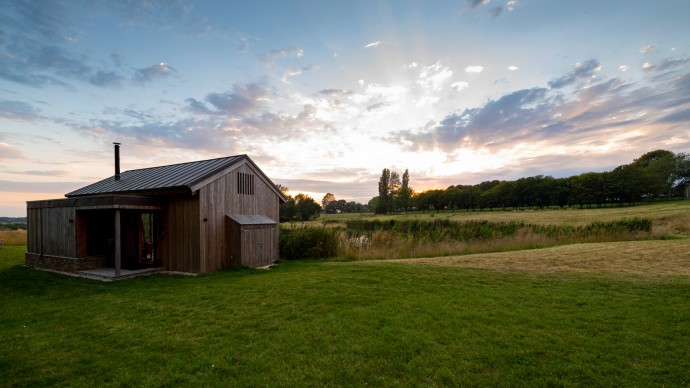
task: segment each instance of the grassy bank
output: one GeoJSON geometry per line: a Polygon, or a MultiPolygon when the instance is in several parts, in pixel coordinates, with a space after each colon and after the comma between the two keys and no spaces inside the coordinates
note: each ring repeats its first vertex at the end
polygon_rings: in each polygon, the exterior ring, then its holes
{"type": "Polygon", "coordinates": [[[10,247],[0,251],[0,386],[188,385],[225,386],[260,385],[524,385],[687,386],[690,382],[690,336],[689,281],[686,276],[638,276],[564,272],[518,271],[384,263],[285,262],[270,271],[254,270],[229,271],[191,277],[161,275],[112,283],[101,283],[22,268],[23,247],[10,247]]]}

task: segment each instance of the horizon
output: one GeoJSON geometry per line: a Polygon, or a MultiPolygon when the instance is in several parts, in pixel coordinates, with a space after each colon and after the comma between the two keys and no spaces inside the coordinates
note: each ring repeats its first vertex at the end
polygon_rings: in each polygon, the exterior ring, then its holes
{"type": "Polygon", "coordinates": [[[611,170],[657,148],[681,153],[690,151],[690,27],[685,20],[690,11],[690,1],[668,1],[659,3],[616,1],[477,0],[432,2],[394,1],[327,3],[300,1],[242,3],[176,0],[126,3],[106,2],[11,1],[0,7],[0,216],[26,217],[26,201],[65,197],[66,193],[113,175],[113,142],[120,142],[122,171],[247,153],[273,182],[320,200],[328,191],[340,199],[362,203],[377,195],[377,183],[383,168],[410,173],[410,186],[417,191],[539,175],[560,177],[611,170]]]}

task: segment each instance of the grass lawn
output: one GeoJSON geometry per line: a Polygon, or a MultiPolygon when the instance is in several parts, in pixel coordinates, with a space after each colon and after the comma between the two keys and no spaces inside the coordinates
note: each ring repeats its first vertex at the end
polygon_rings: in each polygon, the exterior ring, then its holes
{"type": "Polygon", "coordinates": [[[187,385],[228,386],[283,385],[527,385],[686,386],[690,384],[690,285],[688,276],[666,275],[651,276],[601,272],[537,271],[390,263],[286,262],[271,270],[226,271],[193,277],[162,275],[105,283],[22,268],[24,247],[0,248],[0,386],[187,385]]]}

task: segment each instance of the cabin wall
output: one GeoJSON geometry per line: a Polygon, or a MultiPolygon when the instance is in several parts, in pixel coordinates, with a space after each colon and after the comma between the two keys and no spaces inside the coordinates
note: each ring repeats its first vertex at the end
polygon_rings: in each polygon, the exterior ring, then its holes
{"type": "Polygon", "coordinates": [[[161,265],[170,271],[174,271],[194,273],[200,272],[200,235],[199,196],[182,196],[169,198],[166,211],[162,214],[163,218],[162,222],[163,226],[161,233],[162,237],[161,252],[161,265]]]}
{"type": "Polygon", "coordinates": [[[33,254],[68,257],[76,257],[75,229],[75,211],[74,207],[45,207],[43,208],[27,208],[27,251],[33,254]]]}
{"type": "MultiPolygon", "coordinates": [[[[248,164],[244,164],[199,189],[201,232],[201,272],[207,272],[229,267],[231,264],[227,258],[225,214],[265,215],[275,221],[279,220],[279,198],[266,181],[261,179],[261,174],[256,171],[248,164]],[[253,175],[253,187],[248,191],[246,187],[239,191],[237,173],[253,175]],[[237,193],[242,190],[251,194],[237,193]]],[[[276,255],[273,259],[277,259],[278,236],[276,230],[275,237],[266,244],[275,245],[276,255]]]]}
{"type": "Polygon", "coordinates": [[[71,206],[54,206],[60,204],[69,204],[63,201],[47,202],[45,206],[33,205],[27,207],[27,251],[25,255],[25,262],[28,267],[45,269],[62,272],[73,273],[87,269],[102,267],[104,263],[103,258],[77,258],[77,252],[76,229],[77,221],[75,208],[71,206]]]}

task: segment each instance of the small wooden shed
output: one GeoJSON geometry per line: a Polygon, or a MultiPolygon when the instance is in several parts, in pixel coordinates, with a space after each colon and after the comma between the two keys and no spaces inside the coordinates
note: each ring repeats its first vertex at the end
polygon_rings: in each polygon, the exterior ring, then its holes
{"type": "Polygon", "coordinates": [[[237,268],[242,266],[251,267],[259,267],[272,264],[278,256],[278,223],[274,220],[266,216],[260,215],[250,215],[230,214],[226,216],[226,223],[228,258],[232,268],[237,268]]]}
{"type": "Polygon", "coordinates": [[[102,268],[114,269],[115,277],[126,271],[157,268],[175,272],[198,273],[239,266],[264,266],[278,259],[279,206],[287,200],[273,183],[246,154],[208,160],[119,172],[119,144],[115,144],[115,175],[67,194],[67,198],[27,202],[28,224],[26,266],[72,273],[102,268]]]}

